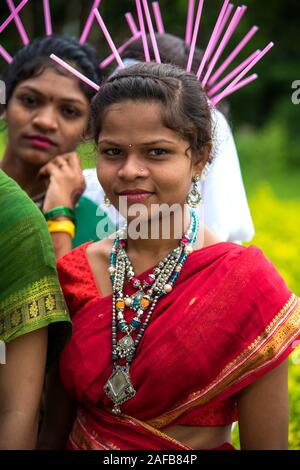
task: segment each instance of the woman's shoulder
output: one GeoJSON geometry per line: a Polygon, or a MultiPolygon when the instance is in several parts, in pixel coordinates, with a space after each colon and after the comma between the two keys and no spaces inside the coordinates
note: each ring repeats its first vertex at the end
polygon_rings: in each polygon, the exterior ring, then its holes
{"type": "Polygon", "coordinates": [[[238,276],[243,278],[242,286],[258,285],[262,288],[267,284],[287,289],[285,282],[276,267],[262,249],[254,245],[247,246],[232,242],[220,242],[208,243],[199,250],[195,251],[195,261],[201,263],[203,259],[206,265],[215,262],[222,264],[224,272],[231,272],[233,276],[238,276]]]}
{"type": "Polygon", "coordinates": [[[79,310],[90,301],[99,297],[99,292],[92,267],[93,265],[92,259],[96,258],[98,263],[109,259],[109,255],[112,245],[112,241],[109,237],[97,242],[87,242],[72,250],[62,257],[57,262],[57,268],[60,284],[72,318],[76,313],[79,310]]]}
{"type": "Polygon", "coordinates": [[[249,296],[255,304],[265,304],[277,306],[286,302],[290,298],[292,294],[285,281],[275,265],[263,251],[262,249],[254,245],[246,246],[240,246],[233,243],[228,244],[228,255],[235,254],[235,262],[232,274],[234,279],[238,279],[241,286],[241,295],[249,296]]]}
{"type": "Polygon", "coordinates": [[[31,225],[33,229],[37,227],[42,229],[46,227],[45,220],[41,212],[32,201],[29,197],[15,181],[9,177],[0,169],[0,205],[1,225],[13,229],[14,226],[22,223],[24,228],[26,225],[31,225]]]}
{"type": "Polygon", "coordinates": [[[92,256],[95,254],[102,257],[108,257],[112,248],[113,244],[114,234],[113,234],[103,239],[98,241],[89,241],[82,244],[73,249],[57,260],[57,266],[58,270],[70,268],[70,271],[73,267],[80,269],[80,267],[88,265],[88,260],[90,253],[92,256]]]}

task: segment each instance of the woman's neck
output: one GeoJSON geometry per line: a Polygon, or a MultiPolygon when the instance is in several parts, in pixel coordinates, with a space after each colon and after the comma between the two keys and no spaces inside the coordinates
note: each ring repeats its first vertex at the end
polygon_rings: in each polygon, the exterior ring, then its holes
{"type": "Polygon", "coordinates": [[[185,211],[184,215],[180,221],[176,223],[174,221],[174,216],[171,215],[168,219],[161,219],[155,226],[155,221],[151,220],[151,222],[140,225],[139,234],[143,233],[143,237],[134,238],[134,229],[135,225],[128,224],[127,241],[127,245],[128,255],[137,258],[139,257],[155,261],[161,259],[178,246],[181,238],[188,229],[191,221],[191,217],[188,211],[185,211]]]}
{"type": "Polygon", "coordinates": [[[1,169],[10,177],[16,181],[27,194],[31,197],[38,195],[42,193],[46,190],[45,181],[38,180],[38,172],[40,168],[34,165],[31,165],[15,157],[10,152],[7,147],[3,159],[1,163],[1,169]]]}

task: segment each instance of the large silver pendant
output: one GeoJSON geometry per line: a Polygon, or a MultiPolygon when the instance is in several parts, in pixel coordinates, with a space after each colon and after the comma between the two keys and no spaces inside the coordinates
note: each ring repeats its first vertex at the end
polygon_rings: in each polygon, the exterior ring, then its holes
{"type": "Polygon", "coordinates": [[[120,413],[121,411],[119,406],[130,399],[135,396],[136,392],[132,385],[130,378],[129,371],[129,366],[121,366],[117,365],[115,370],[109,378],[107,382],[104,387],[104,391],[113,402],[114,404],[113,413],[120,413]]]}

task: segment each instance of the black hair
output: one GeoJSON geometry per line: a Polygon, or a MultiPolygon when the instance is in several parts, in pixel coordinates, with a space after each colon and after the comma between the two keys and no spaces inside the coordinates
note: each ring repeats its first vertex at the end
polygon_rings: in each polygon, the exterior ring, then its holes
{"type": "Polygon", "coordinates": [[[198,159],[204,145],[211,142],[212,134],[211,114],[207,98],[195,76],[186,72],[178,67],[169,64],[143,63],[138,63],[113,75],[104,83],[92,102],[91,109],[91,130],[96,143],[101,129],[103,115],[106,109],[111,105],[129,100],[139,102],[155,102],[161,104],[161,113],[163,124],[176,132],[189,142],[193,157],[198,159]]]}
{"type": "MultiPolygon", "coordinates": [[[[179,68],[186,69],[190,50],[190,46],[185,44],[184,40],[176,36],[169,34],[160,34],[156,33],[155,35],[162,63],[177,65],[179,68]]],[[[143,62],[145,61],[143,44],[141,38],[138,38],[129,44],[124,51],[121,58],[135,59],[143,62]]],[[[203,54],[198,48],[195,49],[191,71],[196,74],[203,54]]],[[[150,36],[147,34],[147,41],[151,57],[154,57],[152,42],[150,36]]]]}
{"type": "MultiPolygon", "coordinates": [[[[99,69],[96,50],[88,44],[81,45],[76,39],[65,36],[52,35],[34,39],[31,43],[21,48],[14,57],[13,61],[9,66],[4,77],[6,88],[6,106],[7,106],[17,85],[21,82],[32,77],[38,76],[48,68],[53,68],[59,73],[65,75],[73,76],[56,63],[49,57],[52,52],[60,58],[76,68],[91,80],[98,83],[101,77],[99,69]]],[[[90,87],[80,80],[80,87],[90,102],[96,92],[90,87]]]]}
{"type": "MultiPolygon", "coordinates": [[[[162,63],[173,64],[185,70],[187,65],[190,51],[190,46],[186,44],[182,38],[167,33],[161,34],[156,33],[155,35],[162,63]]],[[[141,38],[138,38],[128,45],[122,54],[122,59],[132,59],[143,62],[145,60],[143,44],[141,38]]],[[[191,70],[195,75],[197,72],[204,52],[196,47],[194,52],[191,70]]],[[[223,100],[216,107],[227,117],[229,113],[229,108],[227,100],[223,100]]],[[[150,36],[147,34],[147,41],[151,57],[154,57],[152,42],[150,36]]],[[[208,64],[205,64],[203,71],[203,75],[206,73],[208,64]]]]}

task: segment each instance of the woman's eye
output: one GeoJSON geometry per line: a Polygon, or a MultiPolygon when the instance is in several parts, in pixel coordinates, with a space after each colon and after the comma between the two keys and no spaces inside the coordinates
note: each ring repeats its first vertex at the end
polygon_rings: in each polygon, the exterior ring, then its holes
{"type": "Polygon", "coordinates": [[[110,148],[112,149],[107,149],[102,152],[109,156],[119,156],[121,154],[121,150],[117,148],[110,148]]]}
{"type": "Polygon", "coordinates": [[[80,116],[81,114],[78,110],[74,108],[64,107],[63,109],[62,107],[62,112],[65,117],[70,118],[76,118],[80,116]]]}
{"type": "Polygon", "coordinates": [[[35,107],[38,103],[37,98],[33,96],[28,95],[24,95],[20,97],[21,102],[27,107],[35,107]]]}
{"type": "Polygon", "coordinates": [[[156,149],[152,149],[149,151],[149,155],[154,156],[159,156],[164,155],[168,152],[165,149],[157,148],[156,149]]]}

